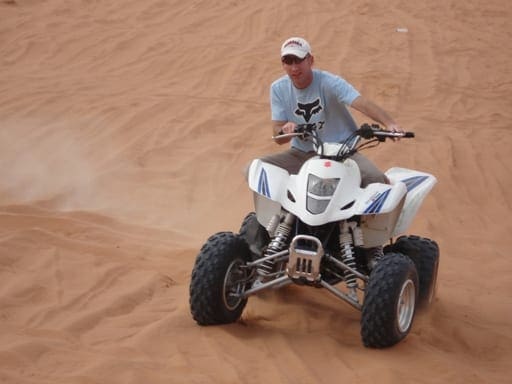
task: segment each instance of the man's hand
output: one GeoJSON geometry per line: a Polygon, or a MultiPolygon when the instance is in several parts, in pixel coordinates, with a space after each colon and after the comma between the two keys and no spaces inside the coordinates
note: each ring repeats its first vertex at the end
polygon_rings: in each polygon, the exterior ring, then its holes
{"type": "Polygon", "coordinates": [[[406,132],[398,125],[399,124],[394,123],[387,125],[386,128],[388,131],[402,133],[406,132]]]}
{"type": "Polygon", "coordinates": [[[287,122],[281,127],[281,131],[285,134],[290,133],[294,133],[295,130],[297,125],[293,122],[287,122]]]}
{"type": "MultiPolygon", "coordinates": [[[[295,129],[296,125],[296,124],[292,122],[282,121],[273,121],[273,134],[274,136],[278,136],[287,133],[293,133],[295,129]]],[[[284,138],[274,139],[275,142],[280,145],[287,143],[292,139],[289,136],[288,138],[284,138]]]]}
{"type": "MultiPolygon", "coordinates": [[[[404,133],[406,132],[396,123],[391,123],[386,126],[386,130],[391,131],[389,132],[404,133]]],[[[397,141],[401,139],[399,137],[397,138],[392,138],[393,141],[397,141]]]]}

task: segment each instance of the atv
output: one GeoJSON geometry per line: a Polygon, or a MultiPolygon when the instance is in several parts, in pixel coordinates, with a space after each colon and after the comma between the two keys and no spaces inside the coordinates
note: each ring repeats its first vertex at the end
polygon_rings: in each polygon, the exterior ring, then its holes
{"type": "Polygon", "coordinates": [[[322,142],[315,123],[298,125],[294,133],[278,135],[274,139],[297,136],[304,140],[312,140],[317,155],[306,161],[296,175],[257,159],[251,163],[248,175],[249,188],[253,191],[255,210],[245,217],[238,233],[220,232],[210,237],[202,247],[196,259],[190,282],[190,307],[193,318],[200,325],[230,324],[240,318],[250,296],[269,289],[278,289],[289,284],[322,288],[361,312],[361,335],[363,344],[368,347],[383,348],[394,345],[406,337],[410,331],[417,308],[430,306],[435,295],[439,261],[439,248],[435,241],[415,235],[404,235],[426,196],[437,181],[433,175],[415,170],[394,167],[385,172],[390,184],[374,183],[362,188],[359,168],[351,156],[358,151],[378,145],[388,139],[413,138],[414,132],[392,132],[382,129],[376,124],[364,124],[342,143],[322,142]]]}

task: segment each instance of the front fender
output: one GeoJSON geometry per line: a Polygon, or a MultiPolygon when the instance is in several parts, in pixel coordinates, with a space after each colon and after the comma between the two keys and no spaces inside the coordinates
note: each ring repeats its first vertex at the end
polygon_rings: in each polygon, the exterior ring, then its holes
{"type": "Polygon", "coordinates": [[[280,202],[283,195],[286,191],[286,186],[289,176],[287,171],[277,166],[264,162],[259,159],[254,159],[250,165],[248,177],[249,188],[253,191],[273,201],[280,202]]]}
{"type": "Polygon", "coordinates": [[[255,159],[251,163],[248,174],[248,181],[249,187],[254,193],[254,204],[258,222],[262,225],[266,227],[273,216],[280,213],[283,194],[286,194],[286,187],[289,177],[288,172],[280,167],[264,162],[259,159],[255,159]]]}

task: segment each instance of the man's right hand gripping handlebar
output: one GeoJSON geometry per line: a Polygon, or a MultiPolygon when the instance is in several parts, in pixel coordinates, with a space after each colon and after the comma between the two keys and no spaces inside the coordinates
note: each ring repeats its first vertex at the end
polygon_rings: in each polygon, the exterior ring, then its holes
{"type": "Polygon", "coordinates": [[[297,124],[293,122],[288,122],[283,125],[279,134],[283,134],[296,133],[297,124]]]}

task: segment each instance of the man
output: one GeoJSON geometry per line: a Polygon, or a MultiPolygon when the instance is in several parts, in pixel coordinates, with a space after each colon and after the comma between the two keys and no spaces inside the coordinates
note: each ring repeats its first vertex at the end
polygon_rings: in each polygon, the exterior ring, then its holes
{"type": "MultiPolygon", "coordinates": [[[[342,78],[325,71],[313,69],[314,60],[309,43],[301,37],[292,37],[283,43],[281,49],[281,60],[285,75],[272,83],[270,92],[273,127],[274,135],[293,132],[297,124],[306,123],[317,123],[322,127],[319,131],[321,140],[340,142],[348,137],[358,128],[346,106],[354,108],[392,131],[404,132],[390,115],[377,105],[363,97],[354,87],[342,78]]],[[[291,141],[291,146],[289,150],[262,158],[261,160],[278,166],[287,170],[292,174],[297,174],[304,162],[315,154],[312,143],[295,137],[291,141]]],[[[351,157],[359,166],[361,173],[363,187],[374,182],[387,183],[387,177],[369,160],[361,154],[357,153],[351,157]]],[[[290,138],[275,140],[280,145],[289,142],[290,138]]]]}

